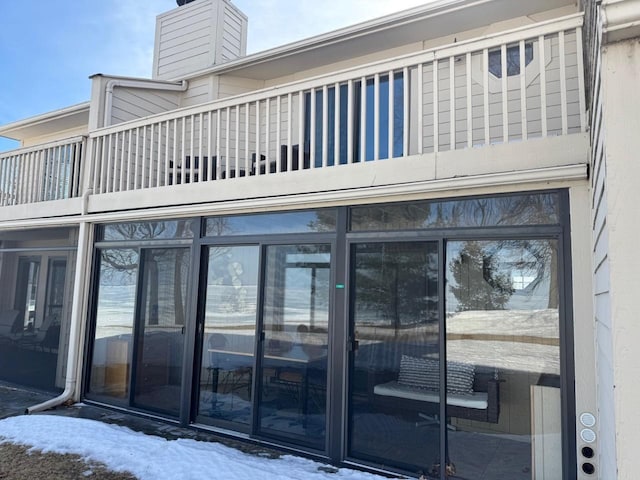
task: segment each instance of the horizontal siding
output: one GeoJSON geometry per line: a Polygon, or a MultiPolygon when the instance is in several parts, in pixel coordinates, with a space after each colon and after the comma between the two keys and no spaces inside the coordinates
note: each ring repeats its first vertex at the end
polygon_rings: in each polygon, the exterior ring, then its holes
{"type": "Polygon", "coordinates": [[[188,89],[183,93],[182,98],[181,106],[184,107],[196,105],[207,102],[211,100],[211,77],[207,76],[201,77],[190,80],[188,89]]]}
{"type": "MultiPolygon", "coordinates": [[[[545,37],[546,77],[546,105],[547,135],[562,135],[562,109],[559,37],[555,35],[545,37]]],[[[574,30],[565,34],[565,61],[567,125],[568,133],[581,132],[579,86],[576,35],[574,30]]],[[[438,63],[438,138],[440,151],[450,150],[452,129],[451,118],[450,65],[448,59],[438,63]]],[[[472,83],[471,87],[472,145],[485,144],[484,89],[479,72],[482,67],[482,52],[476,52],[471,55],[472,83]]],[[[465,56],[460,56],[455,61],[454,74],[455,100],[455,148],[463,148],[467,143],[467,69],[465,56]]],[[[542,136],[540,74],[529,65],[525,71],[527,118],[526,128],[528,137],[542,136]]],[[[426,64],[423,69],[423,132],[425,153],[434,150],[433,64],[426,64]]],[[[508,138],[511,142],[522,138],[522,122],[520,76],[509,77],[507,85],[508,138]]],[[[501,143],[503,139],[503,99],[501,81],[497,78],[489,90],[489,135],[491,143],[501,143]]],[[[533,39],[525,43],[533,43],[538,49],[538,39],[533,39]]],[[[535,54],[532,63],[540,61],[535,54]]]]}
{"type": "Polygon", "coordinates": [[[113,90],[112,116],[111,121],[112,125],[172,110],[179,107],[180,92],[167,92],[120,87],[113,90]]]}
{"type": "Polygon", "coordinates": [[[223,76],[219,78],[219,86],[218,97],[221,98],[244,94],[264,88],[264,81],[248,79],[244,78],[227,76],[223,76]]]}

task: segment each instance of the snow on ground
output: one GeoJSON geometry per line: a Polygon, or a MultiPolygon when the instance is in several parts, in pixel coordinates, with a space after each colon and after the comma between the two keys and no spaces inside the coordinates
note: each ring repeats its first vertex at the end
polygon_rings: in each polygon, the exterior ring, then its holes
{"type": "Polygon", "coordinates": [[[340,469],[335,473],[318,470],[325,465],[307,459],[286,455],[276,460],[244,453],[218,443],[202,442],[187,439],[169,440],[132,431],[128,428],[90,420],[46,415],[32,415],[8,418],[0,421],[0,443],[8,442],[31,446],[35,449],[47,452],[77,454],[88,460],[103,462],[110,470],[130,472],[142,480],[155,480],[164,478],[241,480],[249,479],[272,480],[288,479],[321,480],[376,480],[384,477],[348,469],[340,469]]]}

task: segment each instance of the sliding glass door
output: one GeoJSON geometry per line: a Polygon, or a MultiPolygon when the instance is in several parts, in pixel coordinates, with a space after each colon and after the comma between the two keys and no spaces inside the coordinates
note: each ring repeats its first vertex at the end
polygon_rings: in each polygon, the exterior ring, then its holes
{"type": "Polygon", "coordinates": [[[392,242],[388,243],[359,243],[351,246],[351,319],[352,323],[349,410],[349,455],[378,464],[390,464],[414,471],[416,465],[434,465],[439,463],[440,446],[439,419],[440,412],[439,373],[440,365],[438,297],[438,242],[392,242]],[[412,398],[408,403],[398,400],[418,384],[425,386],[416,390],[424,395],[424,403],[412,398]]]}
{"type": "Polygon", "coordinates": [[[258,430],[261,434],[283,438],[289,441],[323,450],[325,445],[328,346],[331,245],[278,245],[266,247],[262,333],[261,380],[259,396],[258,430]]]}
{"type": "Polygon", "coordinates": [[[186,314],[186,301],[190,254],[188,248],[156,248],[143,250],[136,336],[135,390],[132,404],[138,407],[178,416],[180,409],[180,405],[186,314]]]}
{"type": "Polygon", "coordinates": [[[197,410],[198,420],[247,432],[251,424],[253,408],[252,401],[252,385],[254,377],[255,347],[255,335],[257,315],[259,265],[259,246],[211,246],[205,248],[206,286],[204,291],[203,328],[197,410]]]}

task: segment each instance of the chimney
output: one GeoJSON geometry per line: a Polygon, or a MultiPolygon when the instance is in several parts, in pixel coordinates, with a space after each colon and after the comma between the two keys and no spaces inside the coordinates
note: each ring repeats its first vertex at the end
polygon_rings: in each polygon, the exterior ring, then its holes
{"type": "Polygon", "coordinates": [[[179,7],[157,16],[152,78],[164,80],[175,80],[197,71],[246,55],[247,24],[249,19],[228,0],[176,0],[179,7]]]}

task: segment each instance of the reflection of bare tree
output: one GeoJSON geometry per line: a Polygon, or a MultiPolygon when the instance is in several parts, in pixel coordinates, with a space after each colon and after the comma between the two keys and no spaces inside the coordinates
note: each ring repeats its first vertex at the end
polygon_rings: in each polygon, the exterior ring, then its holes
{"type": "MultiPolygon", "coordinates": [[[[437,257],[435,252],[430,252],[425,243],[413,244],[389,244],[359,246],[355,259],[356,290],[356,312],[376,312],[396,329],[428,322],[437,318],[437,257]]],[[[358,323],[366,323],[366,319],[358,319],[358,323]]]]}
{"type": "Polygon", "coordinates": [[[426,201],[392,205],[357,207],[352,210],[352,228],[356,230],[379,230],[471,227],[509,226],[555,224],[559,222],[557,195],[544,193],[492,197],[446,201],[426,201]]]}
{"type": "Polygon", "coordinates": [[[496,252],[490,252],[482,242],[469,241],[465,243],[458,256],[451,261],[451,272],[456,283],[450,287],[458,302],[458,311],[475,310],[503,310],[514,292],[510,275],[500,271],[496,252]]]}
{"type": "Polygon", "coordinates": [[[526,275],[528,284],[521,286],[532,292],[548,284],[546,308],[558,308],[558,274],[557,265],[558,261],[557,240],[499,240],[489,242],[473,241],[465,242],[461,251],[451,262],[451,272],[456,283],[450,287],[458,302],[458,310],[489,310],[504,309],[511,296],[514,292],[512,274],[526,275]]]}
{"type": "Polygon", "coordinates": [[[233,234],[233,230],[229,221],[227,217],[212,217],[206,219],[206,236],[220,236],[229,235],[233,234]]]}

